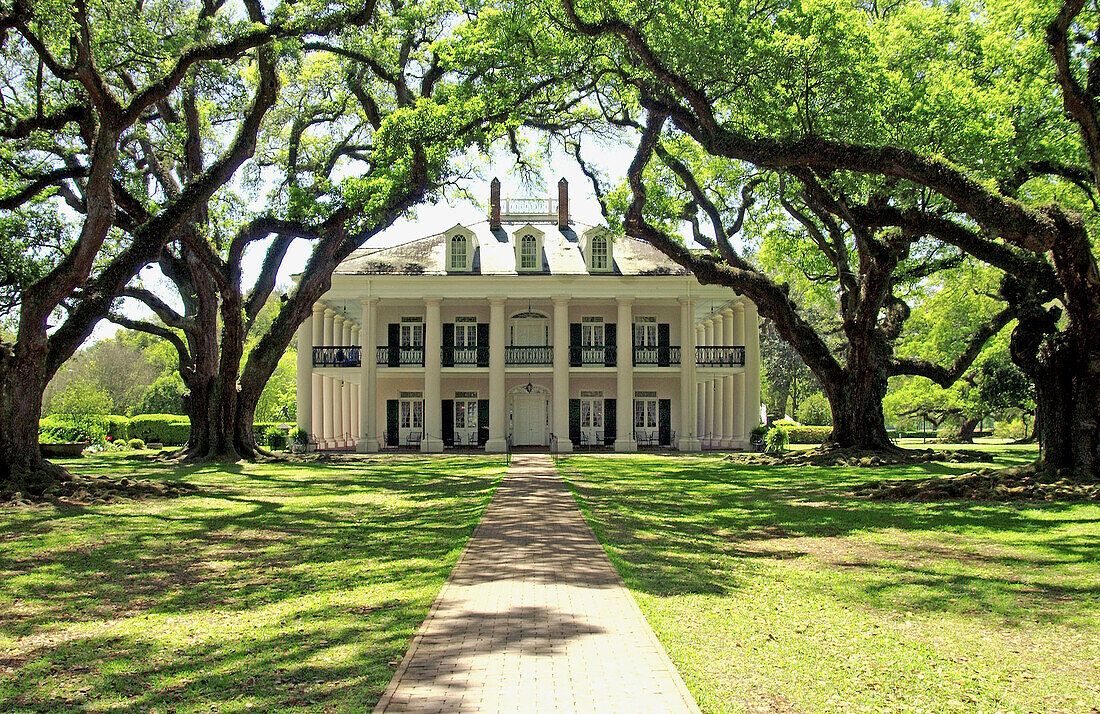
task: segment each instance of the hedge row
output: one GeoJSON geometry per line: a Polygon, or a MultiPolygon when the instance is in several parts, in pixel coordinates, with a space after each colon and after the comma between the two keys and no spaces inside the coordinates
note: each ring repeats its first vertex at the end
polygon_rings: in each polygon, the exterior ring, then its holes
{"type": "MultiPolygon", "coordinates": [[[[187,416],[174,414],[145,414],[130,418],[114,415],[104,415],[73,417],[62,415],[51,415],[41,419],[39,432],[43,441],[86,441],[102,445],[109,435],[111,441],[127,441],[132,438],[142,440],[147,443],[156,442],[171,446],[183,446],[190,436],[190,425],[187,416]]],[[[256,422],[253,427],[257,440],[262,442],[266,428],[274,426],[279,422],[256,422]]]]}
{"type": "Polygon", "coordinates": [[[784,425],[789,437],[789,443],[794,444],[822,444],[828,438],[832,431],[832,427],[825,426],[784,425]]]}

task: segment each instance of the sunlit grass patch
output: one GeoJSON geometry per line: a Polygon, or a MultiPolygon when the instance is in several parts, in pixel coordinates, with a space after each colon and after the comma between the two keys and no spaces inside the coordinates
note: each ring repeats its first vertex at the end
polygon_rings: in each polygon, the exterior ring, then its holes
{"type": "Polygon", "coordinates": [[[363,711],[373,706],[474,527],[505,467],[502,458],[377,457],[349,463],[186,467],[179,469],[103,455],[67,463],[75,471],[192,482],[198,491],[183,498],[57,508],[6,509],[0,512],[0,709],[7,711],[89,710],[134,711],[363,711]]]}
{"type": "MultiPolygon", "coordinates": [[[[852,487],[872,479],[920,477],[982,467],[988,464],[928,464],[870,469],[839,467],[766,468],[729,463],[718,457],[628,457],[611,460],[573,456],[560,465],[593,528],[705,712],[801,711],[810,712],[1091,711],[1100,701],[1100,507],[1086,503],[874,502],[852,496],[852,487]]],[[[1034,448],[984,444],[1000,466],[1033,460],[1034,448]]]]}

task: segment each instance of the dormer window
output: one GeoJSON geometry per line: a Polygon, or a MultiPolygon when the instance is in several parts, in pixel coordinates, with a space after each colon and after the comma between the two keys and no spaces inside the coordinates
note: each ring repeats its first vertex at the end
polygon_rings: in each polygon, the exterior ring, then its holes
{"type": "Polygon", "coordinates": [[[534,235],[530,234],[526,234],[520,238],[520,246],[519,250],[520,254],[520,270],[535,270],[537,267],[537,241],[534,235]]]}
{"type": "Polygon", "coordinates": [[[609,269],[609,259],[608,238],[605,236],[597,236],[592,239],[591,249],[591,269],[594,271],[605,271],[609,269]]]}
{"type": "Polygon", "coordinates": [[[458,224],[444,234],[444,246],[447,272],[471,272],[473,267],[473,255],[477,244],[473,233],[458,224]]]}
{"type": "Polygon", "coordinates": [[[522,226],[511,234],[515,252],[515,265],[517,273],[532,272],[541,272],[543,268],[543,247],[544,233],[532,224],[522,226]]]}
{"type": "Polygon", "coordinates": [[[464,235],[456,235],[450,238],[450,261],[452,266],[465,266],[467,262],[468,242],[464,235]]]}
{"type": "Polygon", "coordinates": [[[584,257],[587,270],[591,273],[608,273],[612,271],[614,263],[613,256],[613,238],[605,228],[595,227],[584,232],[581,237],[581,250],[584,257]]]}

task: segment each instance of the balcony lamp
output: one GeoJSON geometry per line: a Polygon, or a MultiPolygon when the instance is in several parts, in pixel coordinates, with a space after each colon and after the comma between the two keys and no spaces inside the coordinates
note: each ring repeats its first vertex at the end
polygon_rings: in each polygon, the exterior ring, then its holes
{"type": "Polygon", "coordinates": [[[529,378],[527,384],[523,388],[528,394],[532,393],[534,386],[531,380],[530,373],[529,378]]]}

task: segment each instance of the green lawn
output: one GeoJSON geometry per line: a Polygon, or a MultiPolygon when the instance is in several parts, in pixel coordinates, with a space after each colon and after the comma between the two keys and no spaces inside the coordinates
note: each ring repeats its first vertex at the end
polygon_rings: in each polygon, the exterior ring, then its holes
{"type": "MultiPolygon", "coordinates": [[[[716,457],[574,457],[559,464],[595,531],[705,712],[1088,712],[1100,709],[1100,505],[1080,503],[876,503],[850,497],[846,489],[869,479],[960,472],[982,466],[937,464],[882,469],[822,468],[766,468],[733,464],[716,457]]],[[[977,446],[997,454],[998,464],[1021,463],[1034,457],[1033,447],[977,446]]]]}
{"type": "Polygon", "coordinates": [[[350,464],[266,465],[178,470],[104,455],[67,462],[74,471],[189,481],[197,486],[196,494],[173,500],[133,501],[88,507],[0,509],[0,711],[108,710],[113,711],[363,711],[372,708],[458,556],[504,470],[504,459],[467,457],[436,459],[386,457],[350,464]]]}

